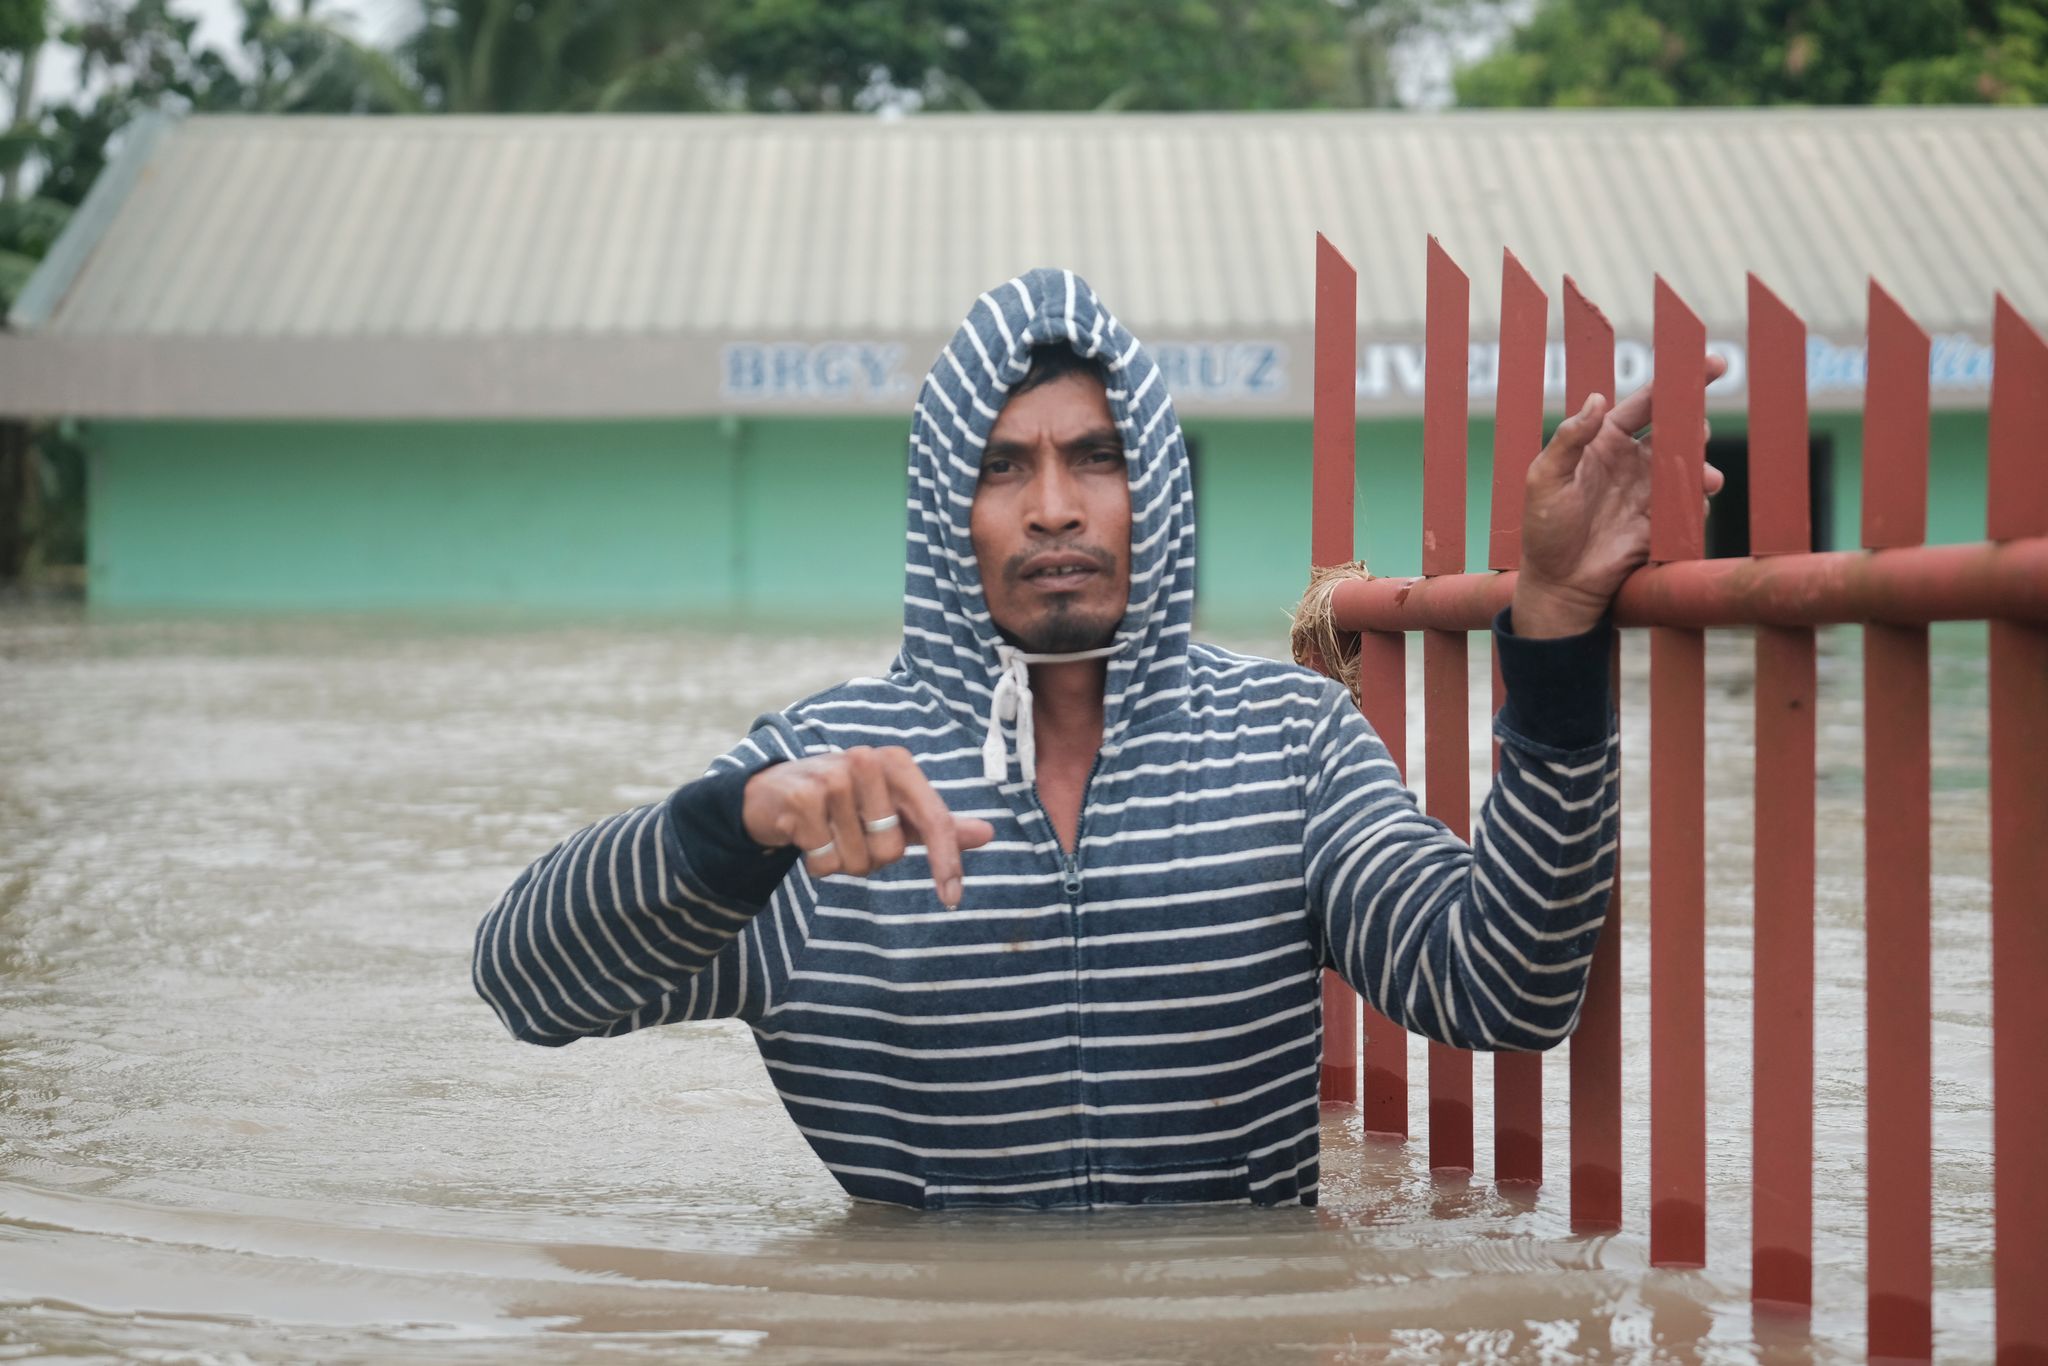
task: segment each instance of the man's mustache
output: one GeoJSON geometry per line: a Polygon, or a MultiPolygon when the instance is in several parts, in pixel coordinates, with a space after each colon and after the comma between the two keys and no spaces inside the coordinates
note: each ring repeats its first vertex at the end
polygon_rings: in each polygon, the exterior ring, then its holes
{"type": "Polygon", "coordinates": [[[1051,542],[1029,547],[1015,554],[1006,561],[1003,570],[1004,580],[1012,582],[1020,580],[1028,563],[1039,556],[1054,553],[1069,553],[1078,554],[1088,559],[1103,573],[1114,574],[1117,562],[1113,553],[1100,547],[1073,542],[1051,542]]]}

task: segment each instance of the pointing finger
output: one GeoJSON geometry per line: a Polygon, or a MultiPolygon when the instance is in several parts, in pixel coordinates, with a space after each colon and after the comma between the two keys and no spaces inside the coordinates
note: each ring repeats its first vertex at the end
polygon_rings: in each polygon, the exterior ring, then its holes
{"type": "Polygon", "coordinates": [[[889,784],[899,812],[912,823],[925,846],[927,860],[940,901],[950,909],[957,906],[962,893],[962,865],[955,818],[906,751],[897,750],[889,766],[889,784]]]}

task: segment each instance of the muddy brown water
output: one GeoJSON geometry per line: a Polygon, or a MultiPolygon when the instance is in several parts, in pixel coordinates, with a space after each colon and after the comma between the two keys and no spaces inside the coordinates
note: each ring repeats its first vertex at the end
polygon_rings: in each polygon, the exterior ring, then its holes
{"type": "MultiPolygon", "coordinates": [[[[552,626],[303,619],[98,621],[66,609],[0,610],[0,1355],[178,1361],[655,1359],[716,1362],[1011,1362],[1843,1361],[1861,1359],[1864,1201],[1860,661],[1853,631],[1824,637],[1818,942],[1817,1309],[1811,1320],[1752,1315],[1747,1302],[1750,1038],[1748,641],[1733,633],[1710,640],[1710,1269],[1672,1272],[1648,1267],[1644,649],[1627,653],[1627,1229],[1614,1237],[1574,1238],[1566,1220],[1563,1052],[1547,1059],[1551,1182],[1531,1201],[1491,1188],[1487,1061],[1478,1064],[1480,1174],[1437,1182],[1426,1168],[1419,1046],[1411,1144],[1362,1142],[1354,1115],[1326,1117],[1321,1208],[919,1214],[852,1204],[811,1155],[777,1105],[743,1026],[685,1026],[550,1051],[513,1044],[470,990],[466,959],[477,917],[526,862],[587,821],[667,792],[740,734],[756,712],[887,661],[886,634],[735,634],[659,624],[552,626]]],[[[1963,626],[1935,633],[1935,1060],[1937,1351],[1955,1361],[1989,1359],[1992,1314],[1983,634],[1963,626]]],[[[1224,640],[1268,652],[1277,639],[1224,640]]]]}

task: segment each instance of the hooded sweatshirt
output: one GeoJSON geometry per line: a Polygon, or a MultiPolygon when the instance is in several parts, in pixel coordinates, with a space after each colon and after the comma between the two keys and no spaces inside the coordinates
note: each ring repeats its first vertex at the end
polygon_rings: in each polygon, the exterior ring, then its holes
{"type": "Polygon", "coordinates": [[[1186,449],[1158,368],[1081,278],[1039,269],[983,294],[920,388],[909,442],[904,637],[892,666],[767,715],[697,783],[584,830],[531,865],[483,920],[475,946],[473,982],[517,1039],[548,1045],[682,1021],[735,1017],[748,1023],[787,1113],[852,1196],[918,1207],[1228,1201],[1314,1203],[1317,1190],[1322,969],[1335,968],[1383,1014],[1408,1029],[1462,1049],[1547,1049],[1572,1030],[1613,872],[1617,754],[1606,696],[1608,628],[1562,641],[1521,641],[1496,624],[1509,701],[1496,723],[1502,764],[1469,846],[1423,812],[1344,688],[1308,670],[1191,642],[1195,581],[1193,494],[1186,449]],[[1101,750],[1085,789],[1076,849],[1064,851],[1025,772],[1029,740],[998,696],[1029,680],[990,619],[968,528],[982,448],[1009,391],[1047,343],[1100,360],[1127,457],[1131,508],[1130,595],[1107,662],[1101,750]],[[992,822],[994,842],[965,853],[963,900],[941,904],[921,847],[867,876],[813,877],[789,851],[756,848],[739,819],[745,780],[767,765],[864,745],[905,746],[954,813],[992,822]]]}

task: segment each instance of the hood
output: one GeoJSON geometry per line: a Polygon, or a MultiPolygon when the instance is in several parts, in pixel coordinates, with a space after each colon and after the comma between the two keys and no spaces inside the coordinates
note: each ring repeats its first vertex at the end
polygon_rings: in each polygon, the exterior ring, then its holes
{"type": "MultiPolygon", "coordinates": [[[[1025,376],[1035,347],[1058,342],[1102,363],[1109,373],[1108,404],[1123,436],[1131,503],[1131,579],[1129,599],[1109,657],[1105,694],[1104,747],[1143,717],[1145,698],[1176,696],[1185,688],[1195,585],[1193,489],[1186,448],[1158,367],[1084,281],[1070,271],[1039,268],[983,294],[924,380],[913,415],[908,457],[908,518],[904,637],[897,665],[942,698],[950,713],[979,736],[987,730],[1007,649],[987,610],[968,523],[983,447],[1011,388],[1025,376]]],[[[1011,759],[1008,781],[1018,781],[1018,760],[1011,759]]]]}

